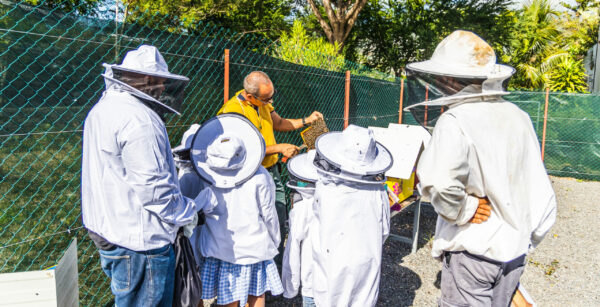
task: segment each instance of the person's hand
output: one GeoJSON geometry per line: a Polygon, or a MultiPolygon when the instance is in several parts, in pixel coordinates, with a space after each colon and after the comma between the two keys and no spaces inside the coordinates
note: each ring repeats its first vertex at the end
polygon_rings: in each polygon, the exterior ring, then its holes
{"type": "Polygon", "coordinates": [[[299,147],[296,146],[291,144],[279,144],[281,149],[280,151],[286,158],[290,158],[296,155],[299,151],[299,147]]]}
{"type": "Polygon", "coordinates": [[[476,212],[469,222],[472,223],[476,224],[480,224],[488,220],[488,219],[491,215],[491,207],[489,204],[489,200],[486,196],[485,198],[479,198],[479,203],[476,212]]]}
{"type": "Polygon", "coordinates": [[[323,113],[317,112],[319,111],[314,111],[310,116],[305,119],[306,124],[311,124],[318,120],[318,119],[322,119],[324,118],[322,114],[323,113]]]}

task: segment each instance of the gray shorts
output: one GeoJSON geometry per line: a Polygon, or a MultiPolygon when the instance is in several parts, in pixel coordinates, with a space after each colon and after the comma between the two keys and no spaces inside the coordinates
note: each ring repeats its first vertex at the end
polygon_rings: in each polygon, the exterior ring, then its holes
{"type": "Polygon", "coordinates": [[[509,306],[513,295],[518,286],[519,280],[523,272],[525,264],[525,254],[519,257],[506,263],[502,263],[476,256],[466,252],[445,252],[443,259],[443,266],[441,280],[441,289],[442,295],[437,304],[443,307],[482,306],[506,307],[509,306]]]}

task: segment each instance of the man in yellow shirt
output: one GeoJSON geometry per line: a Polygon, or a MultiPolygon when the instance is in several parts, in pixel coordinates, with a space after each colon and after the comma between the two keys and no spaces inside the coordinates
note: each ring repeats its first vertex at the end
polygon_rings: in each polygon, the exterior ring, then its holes
{"type": "Polygon", "coordinates": [[[282,118],[274,109],[272,105],[275,89],[272,82],[266,73],[259,71],[253,71],[245,77],[243,84],[244,88],[222,106],[217,115],[225,113],[237,113],[243,115],[255,125],[264,138],[266,146],[266,154],[262,164],[272,176],[276,186],[276,206],[280,225],[281,241],[279,248],[279,254],[275,260],[280,266],[283,253],[283,244],[286,234],[285,223],[289,209],[286,204],[284,187],[280,174],[279,153],[288,158],[297,154],[299,149],[296,145],[283,143],[277,144],[274,135],[274,131],[284,132],[296,130],[314,122],[324,116],[319,112],[315,111],[309,116],[305,118],[295,119],[282,118]]]}

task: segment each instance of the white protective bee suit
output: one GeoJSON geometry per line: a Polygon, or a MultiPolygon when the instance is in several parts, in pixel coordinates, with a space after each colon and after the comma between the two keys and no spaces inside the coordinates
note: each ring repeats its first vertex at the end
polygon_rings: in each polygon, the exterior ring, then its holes
{"type": "Polygon", "coordinates": [[[389,201],[383,185],[354,183],[331,177],[321,172],[316,188],[315,195],[315,218],[319,236],[313,244],[314,269],[313,290],[316,306],[375,306],[378,297],[381,266],[382,247],[389,233],[389,201]]]}
{"type": "MultiPolygon", "coordinates": [[[[440,216],[438,220],[432,254],[437,258],[445,251],[465,251],[497,261],[506,262],[525,254],[530,246],[535,247],[554,223],[556,208],[555,196],[541,157],[539,142],[528,114],[512,103],[500,98],[506,94],[501,84],[515,72],[510,66],[495,64],[496,58],[491,47],[474,33],[465,31],[455,31],[439,44],[431,60],[409,64],[406,68],[432,80],[437,76],[464,75],[461,81],[465,87],[456,93],[408,107],[413,112],[424,106],[441,106],[446,108],[437,121],[429,144],[422,154],[417,169],[422,194],[429,199],[440,216]],[[488,197],[492,207],[492,214],[488,220],[480,225],[468,223],[478,207],[478,198],[488,197]],[[454,67],[444,66],[441,62],[450,63],[454,61],[459,63],[454,67]],[[480,67],[475,64],[465,65],[477,57],[480,67]],[[482,83],[471,75],[484,75],[482,83]],[[460,54],[465,54],[466,59],[460,59],[460,54]]],[[[430,85],[440,92],[452,92],[451,86],[440,82],[430,85]]],[[[450,84],[457,82],[444,80],[450,84]]]]}
{"type": "MultiPolygon", "coordinates": [[[[154,47],[144,45],[137,50],[129,52],[122,65],[106,65],[105,81],[106,89],[100,99],[89,113],[85,121],[83,136],[82,180],[82,219],[86,228],[110,243],[136,251],[146,251],[162,247],[173,242],[179,227],[193,223],[200,209],[211,210],[216,204],[216,199],[210,190],[205,190],[193,199],[182,195],[165,125],[157,110],[167,110],[178,113],[178,109],[168,105],[118,79],[124,70],[166,77],[171,76],[162,57],[154,47]]],[[[181,96],[186,77],[174,75],[170,82],[181,82],[173,96],[181,96]]]]}
{"type": "Polygon", "coordinates": [[[293,207],[289,214],[290,229],[283,258],[282,269],[282,280],[284,288],[284,292],[283,296],[287,298],[292,298],[297,295],[301,284],[302,288],[302,296],[313,297],[312,285],[313,281],[313,257],[312,242],[314,234],[313,211],[313,207],[314,195],[307,192],[299,192],[301,196],[301,200],[294,202],[293,207]]]}
{"type": "MultiPolygon", "coordinates": [[[[178,170],[178,178],[181,192],[185,197],[193,198],[208,186],[203,182],[193,166],[193,164],[190,158],[190,151],[193,137],[201,125],[198,124],[192,124],[188,130],[184,134],[180,145],[174,148],[173,147],[174,160],[178,170]]],[[[196,262],[199,266],[201,262],[202,256],[198,248],[199,244],[200,236],[202,225],[198,225],[190,229],[186,225],[184,232],[189,238],[193,251],[196,262]],[[188,235],[191,230],[192,234],[188,235]]]]}
{"type": "Polygon", "coordinates": [[[313,268],[313,291],[315,304],[320,307],[338,306],[342,307],[353,306],[358,307],[375,306],[378,297],[383,245],[389,234],[390,210],[388,197],[382,182],[386,179],[382,176],[378,176],[378,180],[365,180],[370,170],[381,174],[391,167],[391,154],[380,144],[375,142],[372,131],[352,125],[342,132],[331,132],[320,137],[317,141],[317,159],[319,179],[316,184],[314,203],[315,230],[318,234],[313,241],[313,255],[315,264],[313,268]]]}
{"type": "Polygon", "coordinates": [[[443,261],[440,306],[508,306],[525,266],[524,259],[529,250],[538,245],[555,221],[556,211],[556,199],[541,157],[538,139],[528,114],[510,102],[503,100],[501,96],[507,94],[501,84],[515,72],[512,67],[498,64],[492,48],[473,32],[455,31],[439,44],[431,60],[408,64],[407,70],[431,85],[441,97],[409,107],[417,119],[428,110],[421,107],[441,107],[442,112],[435,125],[430,143],[421,155],[417,170],[422,195],[430,200],[438,215],[432,251],[432,256],[443,261]],[[479,205],[479,200],[488,197],[492,209],[489,219],[480,224],[470,223],[479,205]]]}

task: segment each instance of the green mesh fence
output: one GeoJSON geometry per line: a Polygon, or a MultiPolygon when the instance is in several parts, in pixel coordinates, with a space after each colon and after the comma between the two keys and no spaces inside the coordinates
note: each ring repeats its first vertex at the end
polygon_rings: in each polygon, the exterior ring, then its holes
{"type": "MultiPolygon", "coordinates": [[[[137,24],[115,22],[113,18],[88,18],[75,13],[66,13],[1,0],[0,5],[0,223],[0,272],[8,272],[43,269],[55,265],[73,236],[78,238],[80,300],[82,305],[101,305],[112,300],[108,281],[101,269],[96,248],[86,235],[80,220],[80,184],[82,127],[86,115],[104,90],[101,63],[120,63],[126,52],[144,44],[155,45],[161,50],[172,72],[185,75],[191,79],[181,117],[169,116],[166,124],[172,145],[178,144],[181,136],[190,124],[204,121],[214,115],[223,102],[224,50],[230,49],[230,97],[242,87],[243,77],[252,70],[263,70],[273,79],[277,92],[274,105],[280,115],[290,118],[306,116],[315,109],[323,112],[330,130],[341,130],[344,123],[345,70],[351,70],[349,123],[363,126],[386,126],[391,122],[397,122],[400,93],[400,80],[347,61],[341,69],[330,71],[286,62],[272,57],[275,43],[256,36],[239,34],[213,25],[198,23],[193,35],[161,31],[137,24]]],[[[600,142],[598,134],[600,115],[599,96],[556,94],[551,94],[547,127],[546,164],[552,174],[599,180],[600,176],[600,142]]],[[[540,137],[543,127],[544,93],[516,92],[507,97],[529,113],[540,137]]],[[[424,100],[425,90],[407,81],[404,93],[404,106],[424,100]]],[[[300,143],[299,133],[276,133],[277,142],[300,143]]],[[[409,113],[403,113],[403,123],[416,124],[409,113]]],[[[147,25],[153,25],[152,18],[147,18],[147,25]]]]}
{"type": "MultiPolygon", "coordinates": [[[[587,94],[550,93],[548,99],[548,108],[544,162],[549,173],[558,176],[572,177],[589,180],[600,180],[600,96],[587,94]]],[[[513,102],[529,113],[541,144],[542,138],[544,121],[545,93],[541,92],[514,92],[504,98],[513,102]]]]}

